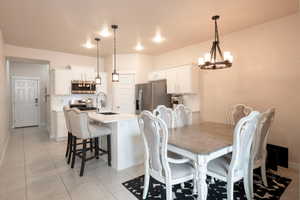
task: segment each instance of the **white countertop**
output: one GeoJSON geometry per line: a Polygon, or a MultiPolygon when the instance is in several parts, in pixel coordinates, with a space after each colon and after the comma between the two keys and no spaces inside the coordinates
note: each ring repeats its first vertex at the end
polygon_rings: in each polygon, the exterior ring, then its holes
{"type": "Polygon", "coordinates": [[[88,112],[88,115],[90,119],[103,123],[109,123],[125,120],[137,119],[137,115],[133,114],[129,114],[121,113],[113,115],[105,115],[94,112],[88,112]]]}

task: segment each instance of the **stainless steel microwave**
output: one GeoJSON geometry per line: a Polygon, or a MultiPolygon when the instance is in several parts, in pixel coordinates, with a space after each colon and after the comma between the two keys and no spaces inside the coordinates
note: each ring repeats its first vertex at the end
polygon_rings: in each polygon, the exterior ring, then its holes
{"type": "Polygon", "coordinates": [[[71,83],[71,90],[72,94],[95,94],[96,92],[96,83],[93,81],[85,81],[77,80],[73,80],[71,83]]]}

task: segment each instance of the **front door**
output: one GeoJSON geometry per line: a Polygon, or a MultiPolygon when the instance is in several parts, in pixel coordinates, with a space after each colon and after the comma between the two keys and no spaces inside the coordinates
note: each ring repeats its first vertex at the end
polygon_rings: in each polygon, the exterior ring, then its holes
{"type": "Polygon", "coordinates": [[[135,112],[135,74],[120,74],[119,77],[119,82],[117,82],[113,83],[113,99],[114,109],[116,112],[134,114],[135,112]]]}
{"type": "Polygon", "coordinates": [[[13,77],[12,81],[13,81],[12,85],[13,105],[13,126],[15,127],[38,126],[39,124],[39,81],[38,79],[22,77],[13,77]]]}

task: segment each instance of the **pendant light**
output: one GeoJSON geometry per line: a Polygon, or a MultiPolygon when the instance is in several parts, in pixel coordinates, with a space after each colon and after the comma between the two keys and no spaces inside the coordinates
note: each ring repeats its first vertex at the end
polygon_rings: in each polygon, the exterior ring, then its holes
{"type": "Polygon", "coordinates": [[[96,75],[95,81],[97,85],[101,85],[101,78],[99,72],[99,46],[100,38],[95,38],[95,40],[97,43],[97,77],[96,75]]]}
{"type": "Polygon", "coordinates": [[[111,28],[113,29],[114,35],[114,45],[113,60],[113,69],[112,78],[112,82],[119,82],[119,73],[117,73],[116,66],[116,29],[118,29],[118,25],[112,25],[111,28]]]}
{"type": "Polygon", "coordinates": [[[220,45],[219,36],[217,22],[217,20],[221,17],[217,15],[215,16],[213,16],[212,19],[214,21],[215,25],[215,37],[211,48],[210,53],[206,53],[204,56],[204,58],[199,58],[198,61],[198,66],[202,69],[208,70],[212,70],[228,68],[232,66],[233,57],[230,52],[224,52],[224,55],[222,52],[219,43],[220,45]],[[219,57],[218,59],[217,55],[218,53],[219,57]]]}

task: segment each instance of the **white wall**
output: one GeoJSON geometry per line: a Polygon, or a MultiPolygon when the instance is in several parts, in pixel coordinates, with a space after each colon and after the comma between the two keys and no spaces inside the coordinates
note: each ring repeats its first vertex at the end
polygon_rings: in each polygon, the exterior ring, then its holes
{"type": "MultiPolygon", "coordinates": [[[[300,78],[300,13],[289,16],[263,24],[229,34],[221,38],[221,45],[224,51],[229,50],[234,56],[234,60],[233,67],[229,69],[213,71],[200,71],[201,83],[201,92],[199,101],[201,102],[201,116],[203,120],[222,122],[226,122],[229,109],[232,105],[239,103],[244,103],[249,105],[260,111],[263,111],[271,107],[276,107],[276,113],[274,125],[269,140],[270,143],[289,147],[290,157],[290,161],[300,163],[300,158],[298,157],[300,150],[300,130],[299,126],[300,100],[300,86],[299,82],[300,78]]],[[[211,46],[211,41],[200,43],[171,51],[155,57],[154,64],[156,69],[161,69],[170,66],[183,64],[193,62],[197,62],[197,58],[209,50],[211,46]]]]}
{"type": "MultiPolygon", "coordinates": [[[[7,44],[5,46],[5,55],[8,56],[20,58],[24,58],[42,60],[51,62],[50,63],[50,67],[64,67],[68,65],[83,66],[96,66],[96,58],[94,57],[85,56],[52,51],[39,49],[35,49],[16,46],[15,46],[7,44]]],[[[103,67],[103,59],[101,59],[101,63],[103,67]]]]}
{"type": "Polygon", "coordinates": [[[49,70],[49,65],[47,64],[42,64],[32,63],[17,61],[14,61],[10,62],[10,77],[14,76],[18,76],[33,77],[40,78],[40,95],[39,99],[40,105],[40,124],[42,125],[46,125],[47,121],[47,108],[45,94],[46,96],[46,87],[49,92],[48,82],[49,70]]]}
{"type": "Polygon", "coordinates": [[[8,94],[7,73],[5,65],[4,50],[4,41],[3,36],[1,30],[0,31],[0,95],[0,124],[0,166],[1,164],[4,156],[5,150],[6,147],[8,142],[9,136],[9,107],[8,94]]]}

